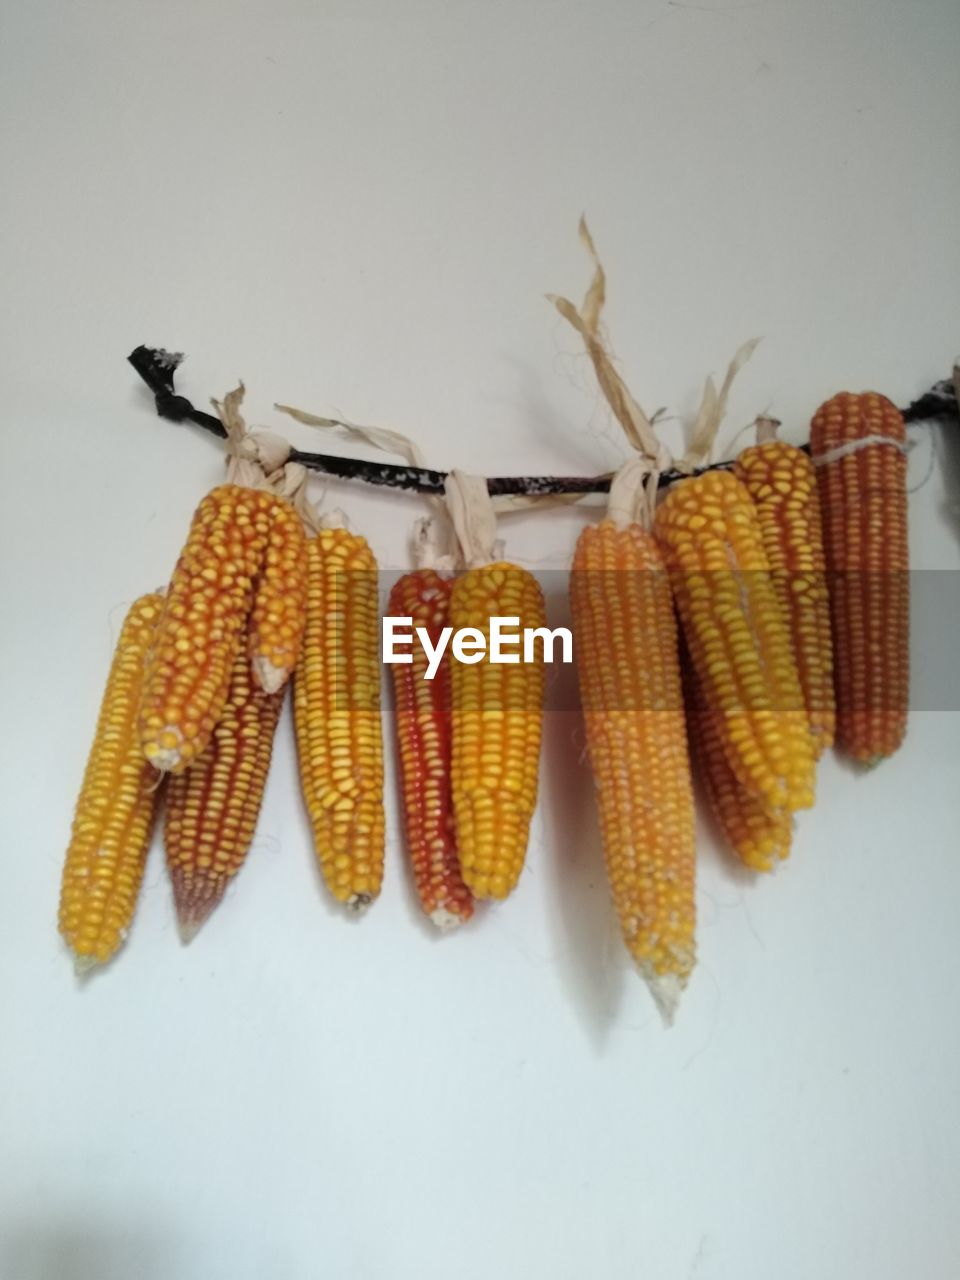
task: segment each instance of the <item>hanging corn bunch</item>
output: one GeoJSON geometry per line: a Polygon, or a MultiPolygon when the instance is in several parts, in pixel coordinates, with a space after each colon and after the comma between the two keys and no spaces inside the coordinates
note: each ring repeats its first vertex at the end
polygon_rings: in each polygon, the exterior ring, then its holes
{"type": "Polygon", "coordinates": [[[808,455],[795,446],[775,439],[775,423],[760,419],[759,429],[764,438],[738,455],[733,472],[749,493],[757,512],[763,544],[775,588],[787,621],[815,751],[818,756],[833,743],[835,728],[835,703],[833,685],[833,657],[825,558],[815,469],[808,455]]]}
{"type": "Polygon", "coordinates": [[[161,593],[140,597],[129,610],[120,633],[101,706],[95,740],[88,759],[63,870],[59,915],[59,930],[74,955],[78,971],[109,960],[127,937],[141,884],[162,777],[142,756],[137,730],[137,716],[148,654],[153,644],[164,603],[161,593]]]}
{"type": "Polygon", "coordinates": [[[380,709],[379,616],[376,561],[366,540],[345,527],[320,527],[308,543],[308,586],[305,633],[294,680],[294,710],[301,785],[323,877],[332,895],[356,912],[364,908],[380,893],[384,854],[383,761],[380,709]]]}
{"type": "MultiPolygon", "coordinates": [[[[446,649],[431,680],[426,679],[428,660],[423,646],[414,643],[410,663],[392,665],[398,756],[405,835],[417,892],[425,913],[440,928],[451,928],[471,918],[474,910],[473,897],[463,878],[457,848],[452,802],[451,665],[446,649]]],[[[452,581],[429,567],[403,575],[391,591],[388,608],[390,615],[411,618],[413,627],[425,629],[436,652],[442,629],[449,624],[452,581]]]]}
{"type": "Polygon", "coordinates": [[[843,392],[824,403],[813,416],[810,447],[816,468],[823,523],[836,662],[837,734],[840,745],[855,759],[870,766],[893,754],[902,742],[907,724],[909,677],[909,567],[907,537],[906,442],[903,415],[887,398],[872,392],[857,395],[843,392]]]}

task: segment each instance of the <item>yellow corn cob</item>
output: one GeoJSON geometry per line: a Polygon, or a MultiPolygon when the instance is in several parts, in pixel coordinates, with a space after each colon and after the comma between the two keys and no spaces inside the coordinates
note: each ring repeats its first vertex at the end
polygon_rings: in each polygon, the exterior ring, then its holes
{"type": "Polygon", "coordinates": [[[250,653],[254,675],[261,689],[268,693],[275,693],[284,686],[295,667],[301,644],[306,611],[307,579],[307,554],[306,539],[301,518],[290,503],[278,499],[272,509],[269,535],[261,574],[256,586],[250,622],[250,653]]]}
{"type": "Polygon", "coordinates": [[[228,884],[242,866],[253,839],[269,767],[275,731],[285,691],[267,694],[255,684],[246,652],[241,648],[235,659],[227,702],[205,751],[190,768],[168,779],[165,802],[164,841],[181,936],[188,942],[222,899],[228,884]]]}
{"type": "MultiPolygon", "coordinates": [[[[488,651],[480,662],[471,665],[454,660],[451,670],[452,718],[452,790],[457,840],[463,879],[477,898],[505,898],[516,885],[523,867],[530,823],[536,801],[542,724],[544,684],[542,654],[539,650],[534,662],[514,664],[491,664],[488,651]]],[[[467,570],[454,584],[450,606],[450,623],[455,633],[463,628],[476,628],[489,646],[490,617],[518,617],[520,629],[546,626],[543,596],[537,580],[525,570],[503,561],[467,570]]]]}
{"type": "Polygon", "coordinates": [[[161,776],[142,758],[137,730],[137,713],[148,655],[163,608],[163,595],[152,594],[139,598],[129,610],[120,633],[101,706],[94,745],[91,749],[77,806],[63,872],[58,928],[75,956],[78,969],[108,961],[125,939],[132,919],[146,861],[161,776]]]}
{"type": "Polygon", "coordinates": [[[818,484],[828,568],[836,662],[837,741],[855,759],[870,766],[893,754],[902,742],[907,728],[909,693],[909,592],[905,434],[903,416],[890,400],[874,391],[858,394],[842,392],[820,406],[811,424],[811,450],[818,464],[818,484]]]}
{"type": "Polygon", "coordinates": [[[723,738],[717,716],[706,700],[701,683],[683,646],[681,652],[685,703],[692,761],[718,827],[728,845],[744,864],[756,871],[767,872],[789,855],[793,831],[793,820],[788,810],[767,807],[760,799],[745,789],[735,775],[726,756],[723,738]]]}
{"type": "Polygon", "coordinates": [[[668,1021],[695,963],[695,860],[693,803],[671,587],[660,553],[651,535],[635,524],[619,529],[608,519],[583,531],[577,544],[570,581],[573,628],[588,747],[596,785],[607,872],[624,939],[668,1021]]]}
{"type": "Polygon", "coordinates": [[[384,836],[382,731],[380,716],[380,659],[376,561],[365,539],[342,528],[323,529],[308,542],[308,589],[306,629],[294,680],[294,710],[302,790],[313,830],[315,846],[326,884],[336,898],[359,911],[379,894],[383,870],[384,836]]]}
{"type": "Polygon", "coordinates": [[[788,624],[816,754],[820,754],[833,743],[835,728],[832,640],[822,531],[815,469],[809,457],[801,449],[780,440],[770,440],[744,450],[737,458],[734,473],[745,486],[757,509],[764,549],[788,624]]]}
{"type": "Polygon", "coordinates": [[[254,581],[261,568],[270,534],[273,510],[281,500],[269,492],[225,484],[209,493],[200,503],[171,582],[146,679],[140,717],[141,742],[145,756],[160,770],[176,772],[188,766],[205,748],[225,703],[236,652],[243,642],[254,591],[254,581]]]}
{"type": "Polygon", "coordinates": [[[756,511],[744,486],[730,473],[715,470],[674,484],[655,515],[655,531],[664,551],[686,640],[723,739],[726,755],[741,784],[771,807],[793,810],[811,806],[814,794],[814,751],[788,630],[770,574],[756,511]]]}

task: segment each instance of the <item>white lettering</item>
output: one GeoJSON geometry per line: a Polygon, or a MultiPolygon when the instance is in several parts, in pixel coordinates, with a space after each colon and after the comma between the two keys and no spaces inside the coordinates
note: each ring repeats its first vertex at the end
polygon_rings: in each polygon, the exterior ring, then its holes
{"type": "Polygon", "coordinates": [[[523,659],[526,664],[536,661],[535,646],[537,639],[542,641],[543,662],[550,663],[554,662],[554,645],[558,637],[561,643],[561,661],[569,664],[572,660],[572,633],[568,628],[560,627],[552,629],[545,628],[525,628],[523,634],[523,659]]]}
{"type": "Polygon", "coordinates": [[[452,627],[448,626],[441,629],[436,646],[432,644],[428,629],[421,627],[416,627],[416,635],[428,659],[428,665],[424,679],[433,681],[453,631],[452,627]]]}
{"type": "Polygon", "coordinates": [[[409,629],[412,625],[412,617],[402,617],[385,615],[382,619],[382,639],[383,661],[387,664],[412,664],[413,658],[412,653],[396,653],[397,644],[412,646],[413,636],[409,630],[404,633],[398,629],[405,627],[409,629]]]}
{"type": "Polygon", "coordinates": [[[452,648],[454,656],[459,662],[469,665],[479,663],[483,659],[486,647],[486,642],[483,632],[476,628],[468,627],[460,629],[454,636],[452,648]]]}
{"type": "Polygon", "coordinates": [[[490,650],[489,655],[491,663],[520,664],[520,653],[504,654],[502,646],[507,645],[520,647],[520,636],[518,631],[504,633],[504,627],[511,627],[518,628],[520,621],[519,617],[505,617],[495,616],[490,618],[490,650]]]}

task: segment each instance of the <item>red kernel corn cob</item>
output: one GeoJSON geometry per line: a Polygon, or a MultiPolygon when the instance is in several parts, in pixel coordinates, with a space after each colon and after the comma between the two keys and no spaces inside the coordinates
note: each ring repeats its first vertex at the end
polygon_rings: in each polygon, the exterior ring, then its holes
{"type": "Polygon", "coordinates": [[[757,509],[763,544],[779,599],[787,619],[815,750],[818,756],[833,743],[835,728],[832,639],[821,521],[815,469],[809,457],[801,449],[782,441],[770,440],[744,450],[736,460],[734,474],[744,484],[757,509]]]}
{"type": "MultiPolygon", "coordinates": [[[[425,679],[428,663],[424,649],[414,637],[410,664],[392,664],[401,786],[406,838],[417,891],[424,911],[439,928],[451,928],[471,918],[474,910],[473,897],[461,874],[455,837],[451,788],[451,681],[449,651],[445,652],[432,680],[425,679]]],[[[425,628],[434,647],[448,622],[452,583],[430,568],[401,576],[390,593],[388,614],[411,618],[413,628],[425,628]]]]}
{"type": "Polygon", "coordinates": [[[335,898],[360,911],[378,895],[383,875],[384,839],[382,730],[380,718],[380,645],[376,563],[366,539],[343,528],[325,528],[308,541],[308,589],[306,627],[294,681],[294,711],[302,791],[312,826],[316,851],[326,884],[335,898]]]}
{"type": "Polygon", "coordinates": [[[721,733],[727,757],[741,784],[770,807],[794,810],[812,805],[814,793],[814,751],[788,630],[770,574],[756,511],[743,484],[729,473],[716,470],[675,483],[655,515],[655,532],[664,552],[686,641],[721,733]]]}
{"type": "Polygon", "coordinates": [[[306,613],[307,579],[307,545],[302,522],[294,507],[287,501],[277,500],[272,508],[270,530],[261,574],[256,585],[250,622],[250,655],[255,678],[261,689],[268,693],[275,693],[284,686],[295,667],[301,643],[306,613]]]}
{"type": "Polygon", "coordinates": [[[838,743],[855,759],[872,765],[898,750],[906,731],[909,689],[909,593],[905,437],[903,417],[890,401],[876,392],[853,394],[844,391],[820,406],[811,426],[811,451],[817,470],[830,591],[835,653],[838,743]],[[877,442],[859,445],[872,437],[877,442]]]}
{"type": "Polygon", "coordinates": [[[181,936],[187,943],[221,901],[231,878],[240,870],[252,842],[260,809],[285,690],[268,695],[255,684],[246,652],[241,648],[236,655],[226,704],[204,752],[190,768],[168,779],[165,804],[164,841],[181,936]]]}
{"type": "Polygon", "coordinates": [[[161,776],[143,759],[137,729],[137,713],[147,658],[163,610],[163,596],[151,593],[138,599],[129,610],[120,633],[101,706],[95,740],[88,759],[64,865],[59,912],[59,930],[74,954],[78,970],[108,961],[124,941],[134,913],[150,841],[161,776]]]}
{"type": "Polygon", "coordinates": [[[279,500],[273,493],[225,484],[209,493],[198,506],[185,546],[174,571],[145,684],[140,719],[141,742],[145,756],[157,769],[176,772],[190,765],[202,752],[224,707],[236,653],[243,642],[254,590],[254,581],[261,568],[271,530],[272,512],[279,500]]]}
{"type": "Polygon", "coordinates": [[[596,785],[606,866],[623,937],[668,1022],[695,963],[695,862],[693,802],[671,586],[658,546],[637,523],[620,529],[607,520],[580,533],[570,578],[573,629],[589,753],[596,785]]]}
{"type": "Polygon", "coordinates": [[[767,872],[789,855],[793,831],[793,819],[786,809],[769,808],[757,797],[744,788],[734,773],[727,758],[723,738],[715,712],[708,704],[689,656],[682,651],[682,665],[685,703],[692,761],[718,827],[728,845],[745,865],[756,871],[767,872]]]}
{"type": "MultiPolygon", "coordinates": [[[[544,682],[542,653],[531,663],[491,664],[488,651],[478,664],[451,663],[452,724],[452,788],[457,841],[463,878],[476,898],[505,898],[517,884],[524,863],[530,824],[536,801],[542,727],[544,682]]],[[[489,650],[490,617],[518,617],[520,630],[545,626],[544,598],[534,575],[505,561],[468,569],[454,584],[450,606],[450,623],[455,632],[470,627],[481,632],[489,650]]]]}

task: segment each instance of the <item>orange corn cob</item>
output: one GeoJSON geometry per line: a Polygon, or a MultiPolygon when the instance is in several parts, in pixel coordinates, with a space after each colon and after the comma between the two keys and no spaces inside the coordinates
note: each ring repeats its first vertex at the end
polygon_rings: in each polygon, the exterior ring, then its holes
{"type": "Polygon", "coordinates": [[[728,845],[744,864],[756,871],[770,872],[778,861],[788,857],[792,841],[793,820],[788,810],[770,808],[744,788],[734,773],[727,758],[721,728],[714,710],[709,706],[689,656],[682,649],[682,665],[685,703],[692,761],[718,827],[728,845]]]}
{"type": "Polygon", "coordinates": [[[308,592],[306,626],[294,683],[294,708],[301,783],[322,873],[331,893],[354,910],[362,909],[378,895],[382,881],[384,849],[383,764],[380,712],[380,659],[376,561],[365,539],[342,528],[325,528],[308,542],[308,592]]]}
{"type": "Polygon", "coordinates": [[[145,684],[140,719],[143,752],[158,770],[178,772],[198,757],[205,748],[225,703],[235,656],[242,642],[254,591],[254,581],[261,568],[270,533],[273,509],[280,500],[272,493],[225,484],[209,493],[198,506],[185,547],[174,571],[145,684]]]}
{"type": "MultiPolygon", "coordinates": [[[[406,838],[417,891],[424,911],[439,928],[452,928],[473,916],[474,901],[461,873],[457,851],[452,810],[451,779],[450,670],[447,650],[432,680],[425,679],[428,663],[426,653],[415,637],[412,648],[412,664],[392,664],[402,798],[406,838]]],[[[400,578],[390,593],[388,612],[391,616],[410,617],[414,628],[425,628],[434,647],[448,621],[452,582],[430,569],[409,573],[400,578]]]]}
{"type": "Polygon", "coordinates": [[[295,667],[301,644],[306,612],[307,580],[307,553],[306,538],[300,516],[289,502],[278,499],[272,507],[270,531],[261,574],[257,582],[250,621],[250,654],[255,678],[261,689],[268,693],[275,693],[283,687],[295,667]]]}
{"type": "Polygon", "coordinates": [[[726,755],[741,784],[770,807],[794,810],[814,803],[814,752],[789,634],[769,571],[757,514],[744,485],[728,472],[713,471],[675,483],[656,513],[655,531],[665,553],[685,638],[722,736],[726,755]]]}
{"type": "Polygon", "coordinates": [[[188,942],[222,899],[228,884],[243,865],[254,836],[273,748],[273,741],[285,691],[267,694],[255,684],[246,652],[241,648],[236,655],[226,705],[204,752],[190,768],[168,779],[165,807],[164,840],[181,937],[188,942]]]}
{"type": "Polygon", "coordinates": [[[137,730],[137,713],[147,658],[163,608],[163,595],[151,594],[139,598],[129,610],[120,633],[101,706],[95,740],[88,759],[64,865],[59,912],[59,930],[76,957],[77,969],[108,961],[125,939],[134,913],[148,851],[161,776],[142,758],[137,730]]]}
{"type": "MultiPolygon", "coordinates": [[[[454,660],[451,667],[452,723],[452,789],[457,840],[463,879],[477,898],[505,898],[517,884],[524,863],[530,823],[536,802],[543,710],[544,683],[542,653],[532,663],[491,664],[488,651],[480,662],[471,665],[454,660]]],[[[479,630],[489,648],[490,618],[495,616],[519,618],[519,629],[545,627],[544,599],[538,583],[530,573],[510,563],[498,562],[467,570],[454,584],[450,605],[450,623],[455,632],[467,627],[479,630]]]]}
{"type": "Polygon", "coordinates": [[[737,459],[734,473],[744,485],[757,508],[764,549],[788,624],[816,754],[820,754],[833,743],[835,728],[832,640],[820,511],[814,464],[802,450],[781,440],[770,440],[744,450],[737,459]]]}
{"type": "Polygon", "coordinates": [[[677,648],[677,632],[669,580],[658,548],[651,535],[635,524],[619,529],[609,519],[580,533],[570,579],[573,630],[589,753],[596,785],[606,866],[623,937],[666,1018],[670,1017],[695,963],[695,862],[693,801],[677,648]]]}
{"type": "Polygon", "coordinates": [[[835,652],[838,742],[856,759],[871,765],[895,752],[905,736],[908,710],[909,668],[909,595],[905,437],[903,417],[890,401],[874,391],[857,395],[843,391],[819,407],[811,426],[811,452],[816,463],[830,591],[835,652]],[[868,439],[877,441],[862,446],[857,443],[868,439]]]}

